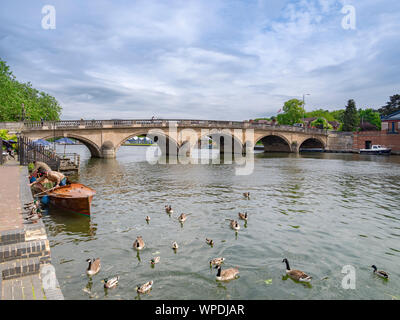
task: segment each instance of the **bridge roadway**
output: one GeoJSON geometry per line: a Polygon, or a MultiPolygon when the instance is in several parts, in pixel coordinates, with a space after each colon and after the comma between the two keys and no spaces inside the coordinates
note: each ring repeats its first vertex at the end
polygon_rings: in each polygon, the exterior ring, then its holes
{"type": "Polygon", "coordinates": [[[168,155],[188,155],[194,147],[202,143],[208,143],[209,136],[216,143],[221,152],[245,153],[253,148],[258,142],[262,142],[265,152],[298,152],[302,149],[313,148],[320,148],[328,151],[334,150],[339,140],[344,140],[339,133],[320,129],[314,129],[290,126],[261,124],[252,122],[200,120],[164,119],[162,120],[77,120],[57,121],[0,123],[0,129],[7,129],[11,132],[17,132],[32,140],[65,137],[74,138],[88,147],[92,157],[109,158],[115,158],[118,149],[127,140],[135,136],[146,135],[158,144],[163,154],[168,155]]]}

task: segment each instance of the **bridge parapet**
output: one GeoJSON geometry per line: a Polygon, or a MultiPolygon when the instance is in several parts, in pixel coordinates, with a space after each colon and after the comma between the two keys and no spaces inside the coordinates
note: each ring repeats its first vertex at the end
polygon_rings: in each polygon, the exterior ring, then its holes
{"type": "Polygon", "coordinates": [[[252,123],[248,122],[234,121],[206,120],[180,119],[170,119],[154,120],[138,119],[136,120],[75,120],[53,121],[40,121],[24,122],[20,127],[22,131],[29,130],[46,130],[69,129],[120,128],[138,128],[142,127],[149,128],[154,127],[154,128],[174,126],[179,127],[206,128],[248,129],[254,129],[291,132],[306,133],[313,134],[328,135],[328,131],[321,129],[307,128],[284,125],[276,125],[252,123]]]}

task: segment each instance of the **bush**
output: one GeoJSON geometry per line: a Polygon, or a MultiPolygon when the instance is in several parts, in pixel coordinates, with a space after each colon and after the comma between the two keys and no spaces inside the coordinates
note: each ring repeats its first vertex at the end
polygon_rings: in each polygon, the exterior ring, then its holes
{"type": "Polygon", "coordinates": [[[311,122],[311,126],[314,127],[322,129],[326,129],[331,130],[333,129],[332,125],[330,125],[326,119],[322,117],[320,117],[315,120],[311,122]]]}

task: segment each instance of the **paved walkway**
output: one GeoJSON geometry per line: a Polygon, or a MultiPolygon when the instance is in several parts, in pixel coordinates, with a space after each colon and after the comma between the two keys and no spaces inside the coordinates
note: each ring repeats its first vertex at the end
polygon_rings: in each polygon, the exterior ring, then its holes
{"type": "Polygon", "coordinates": [[[56,278],[54,268],[51,264],[49,243],[43,221],[33,224],[26,220],[27,212],[22,208],[23,204],[33,200],[31,191],[28,185],[27,168],[20,166],[16,161],[10,160],[0,168],[0,300],[54,300],[64,299],[56,278]]]}
{"type": "Polygon", "coordinates": [[[17,213],[21,213],[21,202],[19,197],[20,191],[20,168],[16,161],[9,160],[5,165],[1,166],[0,167],[0,231],[21,228],[23,227],[22,215],[17,213]]]}

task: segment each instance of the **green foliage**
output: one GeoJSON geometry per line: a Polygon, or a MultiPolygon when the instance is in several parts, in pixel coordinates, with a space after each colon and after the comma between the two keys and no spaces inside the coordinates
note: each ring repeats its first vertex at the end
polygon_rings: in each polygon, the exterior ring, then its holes
{"type": "Polygon", "coordinates": [[[319,117],[317,118],[321,117],[327,120],[328,121],[334,121],[336,120],[330,111],[321,109],[317,109],[309,112],[306,112],[305,115],[306,118],[319,117]]]}
{"type": "Polygon", "coordinates": [[[362,129],[362,126],[363,122],[368,122],[374,126],[375,126],[377,130],[381,130],[381,121],[379,112],[374,111],[372,108],[368,108],[364,110],[361,109],[358,111],[360,120],[360,125],[362,129]]]}
{"type": "Polygon", "coordinates": [[[377,110],[381,114],[379,115],[385,116],[389,115],[395,112],[400,110],[400,94],[397,94],[390,97],[390,101],[384,106],[383,106],[377,110]]]}
{"type": "MultiPolygon", "coordinates": [[[[0,130],[0,138],[3,140],[13,140],[17,142],[17,138],[18,139],[16,135],[10,135],[8,134],[8,130],[2,129],[4,130],[0,130]]],[[[13,149],[17,149],[17,144],[13,145],[13,149]]],[[[6,149],[4,145],[3,144],[2,149],[6,149]]]]}
{"type": "Polygon", "coordinates": [[[0,138],[2,138],[4,140],[12,140],[17,141],[17,136],[15,135],[10,135],[8,134],[8,130],[3,129],[5,130],[0,130],[0,138]]]}
{"type": "Polygon", "coordinates": [[[34,164],[33,163],[29,163],[28,166],[28,170],[29,172],[33,171],[34,167],[34,164]]]}
{"type": "MultiPolygon", "coordinates": [[[[341,110],[336,110],[331,112],[332,117],[333,115],[334,120],[339,121],[337,122],[343,123],[344,114],[345,110],[343,109],[339,109],[341,110]]],[[[327,120],[330,121],[332,120],[327,120]]]]}
{"type": "Polygon", "coordinates": [[[342,130],[345,131],[354,131],[358,129],[359,125],[359,117],[354,100],[350,98],[347,105],[343,115],[343,125],[342,130]]]}
{"type": "Polygon", "coordinates": [[[254,119],[254,121],[263,120],[265,120],[270,121],[271,119],[266,117],[264,118],[258,118],[254,119]]]}
{"type": "Polygon", "coordinates": [[[292,125],[296,123],[301,123],[305,113],[303,106],[303,102],[300,100],[296,99],[292,99],[285,102],[283,108],[284,113],[277,116],[277,120],[279,124],[288,125],[292,125]]]}
{"type": "Polygon", "coordinates": [[[326,119],[328,121],[334,121],[343,122],[343,118],[344,110],[338,110],[332,111],[320,109],[318,109],[316,110],[310,111],[305,113],[305,117],[308,118],[317,117],[317,118],[321,117],[326,119]]]}
{"type": "Polygon", "coordinates": [[[25,83],[18,82],[12,73],[9,66],[0,58],[0,121],[20,121],[22,118],[22,102],[25,106],[25,119],[38,121],[42,118],[45,120],[59,120],[62,109],[55,98],[47,94],[32,87],[31,82],[25,83]]]}
{"type": "Polygon", "coordinates": [[[332,130],[333,128],[324,117],[320,117],[315,120],[311,122],[311,126],[314,127],[322,129],[325,129],[332,130]]]}

